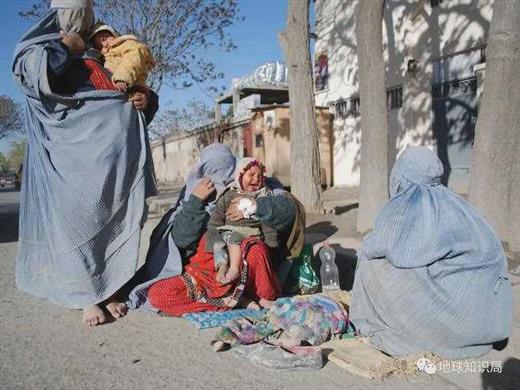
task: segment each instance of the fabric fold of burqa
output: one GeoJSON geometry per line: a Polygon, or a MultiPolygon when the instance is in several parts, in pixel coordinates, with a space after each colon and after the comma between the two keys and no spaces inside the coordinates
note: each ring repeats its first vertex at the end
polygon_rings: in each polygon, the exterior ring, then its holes
{"type": "MultiPolygon", "coordinates": [[[[45,45],[59,38],[60,26],[67,22],[64,18],[71,17],[83,18],[82,13],[89,12],[88,8],[63,9],[52,9],[29,31],[22,37],[15,50],[13,68],[14,77],[25,97],[25,108],[27,143],[21,198],[19,245],[16,268],[16,281],[19,288],[31,294],[71,308],[82,308],[99,302],[109,297],[134,275],[137,266],[140,231],[145,215],[145,197],[154,193],[156,188],[145,188],[145,181],[149,182],[148,151],[145,120],[142,114],[119,92],[93,90],[62,97],[53,92],[47,77],[47,55],[45,45]]],[[[61,6],[66,8],[69,3],[64,2],[61,6]]]]}
{"type": "Polygon", "coordinates": [[[151,285],[160,280],[180,275],[183,271],[183,263],[189,256],[185,248],[179,248],[175,242],[172,232],[174,220],[183,207],[183,201],[187,201],[198,183],[205,177],[211,178],[216,190],[216,195],[210,198],[205,208],[208,220],[217,198],[233,180],[237,160],[227,145],[216,143],[206,147],[201,151],[200,162],[194,166],[187,177],[186,184],[181,193],[177,202],[166,214],[154,230],[150,239],[150,244],[145,263],[136,276],[136,286],[132,286],[127,303],[129,307],[135,309],[139,308],[151,311],[157,311],[148,303],[148,291],[151,285]]]}
{"type": "Polygon", "coordinates": [[[467,201],[440,184],[443,171],[442,163],[432,151],[423,147],[409,147],[402,154],[393,168],[390,180],[391,199],[384,205],[377,217],[373,233],[366,237],[361,248],[352,293],[351,320],[362,335],[370,337],[373,345],[393,356],[400,356],[420,352],[432,352],[442,357],[455,359],[481,356],[491,350],[491,344],[509,337],[512,318],[511,284],[507,277],[507,265],[501,242],[493,230],[467,201]]]}

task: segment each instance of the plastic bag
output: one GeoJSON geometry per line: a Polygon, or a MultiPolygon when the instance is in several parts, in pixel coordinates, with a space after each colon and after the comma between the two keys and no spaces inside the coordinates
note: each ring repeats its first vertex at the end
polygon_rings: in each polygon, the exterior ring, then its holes
{"type": "Polygon", "coordinates": [[[313,247],[309,244],[305,244],[299,256],[292,260],[292,265],[283,287],[285,292],[291,294],[310,294],[315,293],[318,289],[320,281],[315,271],[312,266],[313,252],[313,247]]]}

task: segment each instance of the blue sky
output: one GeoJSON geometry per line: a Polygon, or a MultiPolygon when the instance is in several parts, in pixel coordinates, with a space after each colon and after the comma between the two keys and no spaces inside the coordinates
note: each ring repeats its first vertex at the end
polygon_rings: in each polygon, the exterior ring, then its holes
{"type": "MultiPolygon", "coordinates": [[[[283,57],[276,34],[284,29],[286,20],[287,6],[287,0],[239,0],[240,12],[246,19],[233,26],[228,30],[237,48],[231,52],[220,52],[216,50],[207,53],[207,57],[216,64],[218,70],[223,72],[226,77],[217,84],[228,87],[232,78],[247,74],[254,70],[257,66],[266,62],[278,60],[283,61],[283,57]]],[[[0,95],[8,95],[20,101],[21,97],[12,79],[10,71],[12,54],[17,41],[31,24],[18,16],[18,10],[30,7],[34,0],[0,0],[0,95]]],[[[163,87],[160,92],[161,107],[169,106],[182,107],[191,99],[198,99],[211,103],[212,99],[206,95],[200,87],[194,86],[189,89],[183,90],[174,90],[168,87],[163,87]]],[[[2,145],[0,140],[0,151],[5,152],[6,144],[2,145]]]]}

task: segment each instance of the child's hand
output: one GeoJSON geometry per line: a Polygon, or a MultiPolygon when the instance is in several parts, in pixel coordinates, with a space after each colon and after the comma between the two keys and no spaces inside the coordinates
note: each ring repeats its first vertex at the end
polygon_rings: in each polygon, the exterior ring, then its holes
{"type": "Polygon", "coordinates": [[[60,32],[61,39],[63,43],[73,55],[81,54],[86,51],[86,46],[84,40],[77,34],[72,33],[68,34],[61,30],[60,32]]]}
{"type": "Polygon", "coordinates": [[[226,219],[233,222],[239,221],[245,218],[250,218],[256,211],[256,200],[254,199],[243,197],[235,197],[230,203],[226,212],[226,219]]]}
{"type": "Polygon", "coordinates": [[[118,91],[122,92],[126,92],[128,88],[128,84],[125,82],[121,81],[117,81],[115,82],[114,83],[115,88],[116,87],[118,91]]]}

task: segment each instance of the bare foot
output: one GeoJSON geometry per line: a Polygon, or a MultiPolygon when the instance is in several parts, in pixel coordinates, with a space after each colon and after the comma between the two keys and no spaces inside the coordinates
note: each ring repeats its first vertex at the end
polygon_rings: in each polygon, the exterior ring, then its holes
{"type": "Polygon", "coordinates": [[[274,305],[275,301],[273,301],[261,298],[259,301],[259,305],[263,308],[270,308],[274,305]]]}
{"type": "Polygon", "coordinates": [[[128,310],[128,308],[126,304],[118,301],[116,297],[112,295],[106,302],[106,308],[113,317],[113,318],[118,319],[126,315],[128,310]]]}
{"type": "Polygon", "coordinates": [[[101,324],[106,321],[106,317],[103,311],[99,305],[92,305],[83,309],[83,313],[82,317],[85,324],[89,326],[96,326],[101,324]]]}
{"type": "Polygon", "coordinates": [[[216,280],[221,284],[226,284],[227,282],[226,278],[226,274],[229,268],[227,264],[225,263],[223,263],[219,265],[217,271],[216,280]]]}
{"type": "Polygon", "coordinates": [[[240,308],[244,308],[252,310],[260,310],[261,308],[259,304],[252,300],[247,298],[241,297],[239,301],[237,306],[240,308]]]}
{"type": "Polygon", "coordinates": [[[254,301],[250,301],[246,306],[247,309],[254,310],[261,310],[261,309],[260,305],[256,302],[254,301]]]}
{"type": "Polygon", "coordinates": [[[240,275],[240,271],[238,267],[235,267],[231,266],[227,272],[225,278],[227,283],[229,283],[237,279],[240,275]]]}
{"type": "Polygon", "coordinates": [[[225,350],[226,346],[227,345],[223,342],[219,340],[216,340],[211,343],[213,351],[218,352],[225,350]]]}

